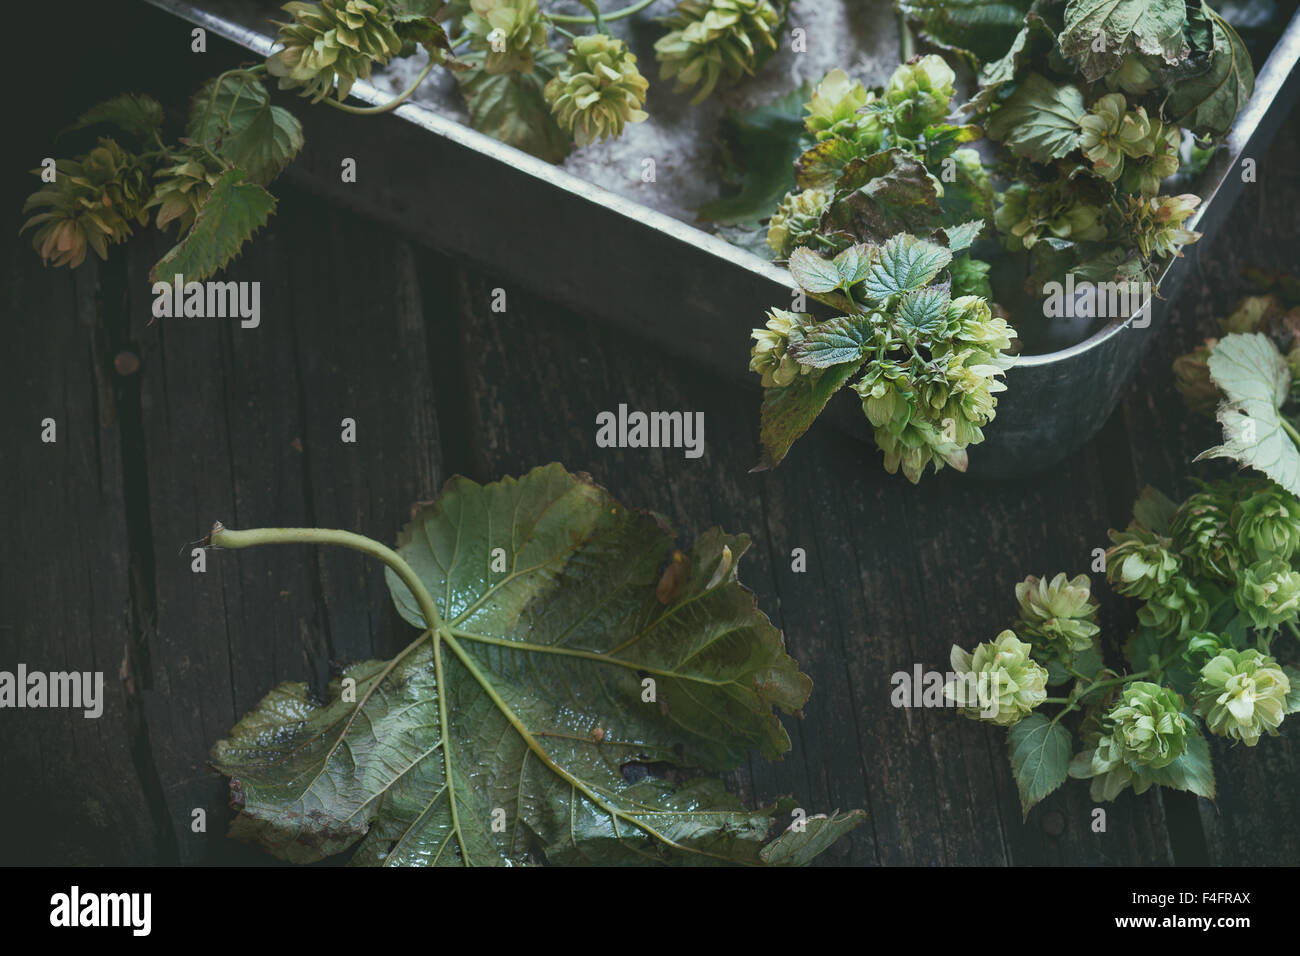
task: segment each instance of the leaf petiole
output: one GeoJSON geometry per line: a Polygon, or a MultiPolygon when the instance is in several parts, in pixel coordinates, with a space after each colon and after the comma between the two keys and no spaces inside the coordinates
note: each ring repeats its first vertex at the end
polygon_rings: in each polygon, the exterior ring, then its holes
{"type": "Polygon", "coordinates": [[[427,63],[411,84],[400,95],[386,103],[367,107],[357,107],[351,106],[327,96],[323,101],[335,109],[358,115],[371,115],[384,113],[395,109],[413,95],[439,61],[431,54],[427,63]]]}

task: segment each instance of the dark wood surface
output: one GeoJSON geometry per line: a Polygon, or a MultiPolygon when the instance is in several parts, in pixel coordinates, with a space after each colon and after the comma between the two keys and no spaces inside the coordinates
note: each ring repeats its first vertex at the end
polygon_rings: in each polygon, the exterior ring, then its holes
{"type": "MultiPolygon", "coordinates": [[[[1252,750],[1213,741],[1220,797],[1215,803],[1157,789],[1107,805],[1107,832],[1093,833],[1086,785],[1071,781],[1022,821],[1001,732],[938,710],[892,708],[890,674],[916,665],[944,670],[950,645],[987,641],[1015,617],[1014,584],[1028,573],[1083,572],[1146,482],[1184,494],[1195,453],[1214,441],[1214,424],[1187,416],[1173,389],[1169,361],[1204,336],[1244,290],[1241,267],[1295,268],[1300,190],[1293,159],[1300,141],[1292,122],[1259,164],[1259,173],[1103,433],[1053,471],[1009,483],[980,483],[948,471],[915,487],[882,472],[877,451],[827,427],[815,428],[777,471],[754,476],[758,392],[720,384],[599,321],[604,302],[580,316],[548,304],[545,291],[508,287],[506,313],[489,309],[499,276],[411,242],[281,183],[279,214],[226,277],[262,281],[264,319],[256,331],[212,319],[151,320],[148,269],[169,243],[150,233],[75,272],[41,268],[26,240],[0,229],[8,365],[0,379],[0,530],[0,665],[105,671],[108,705],[98,721],[64,711],[0,712],[0,863],[258,863],[269,858],[225,840],[225,782],[205,765],[208,748],[277,681],[305,678],[321,688],[334,664],[398,651],[410,634],[391,607],[380,567],[351,553],[301,548],[209,554],[206,574],[192,573],[188,548],[218,519],[233,527],[301,524],[349,528],[391,542],[409,510],[457,472],[484,482],[555,460],[591,474],[626,503],[663,512],[687,538],[715,524],[756,539],[739,571],[816,685],[803,719],[788,721],[795,748],[778,764],[755,760],[729,782],[750,801],[794,792],[811,811],[865,808],[868,823],[826,855],[825,862],[885,865],[1295,863],[1300,856],[1300,750],[1295,729],[1252,750]],[[638,409],[704,411],[707,453],[694,461],[673,450],[597,449],[594,416],[623,402],[638,409]],[[139,371],[120,375],[113,359],[124,351],[140,357],[139,371]],[[42,418],[58,420],[58,443],[39,441],[42,418]],[[357,420],[357,443],[340,442],[342,418],[357,420]],[[794,547],[807,549],[808,572],[791,572],[794,547]],[[193,810],[206,811],[207,833],[192,832],[193,810]]],[[[1113,660],[1134,611],[1093,575],[1113,660]]],[[[4,213],[13,227],[27,183],[10,179],[4,213]]]]}

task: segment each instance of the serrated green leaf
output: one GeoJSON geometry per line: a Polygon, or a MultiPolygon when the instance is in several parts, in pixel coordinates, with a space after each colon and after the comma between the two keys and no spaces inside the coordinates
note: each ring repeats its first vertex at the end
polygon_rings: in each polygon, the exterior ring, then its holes
{"type": "Polygon", "coordinates": [[[1025,19],[1023,26],[1004,55],[998,59],[985,64],[979,75],[979,90],[960,110],[978,115],[984,113],[996,100],[1003,86],[1013,81],[1025,72],[1025,67],[1040,53],[1056,45],[1056,36],[1040,15],[1031,12],[1025,19]]]}
{"type": "Polygon", "coordinates": [[[796,182],[800,189],[827,188],[834,184],[847,164],[860,156],[859,148],[848,140],[839,137],[835,137],[821,142],[802,153],[795,162],[794,171],[796,182]]]}
{"type": "Polygon", "coordinates": [[[835,256],[834,263],[841,280],[841,287],[848,288],[863,280],[868,273],[875,254],[875,248],[866,244],[858,243],[843,250],[835,256]]]}
{"type": "Polygon", "coordinates": [[[927,234],[942,224],[943,215],[934,181],[923,166],[901,149],[894,148],[853,160],[845,166],[835,185],[835,196],[822,221],[822,229],[839,229],[861,242],[880,243],[901,232],[927,234]]]}
{"type": "Polygon", "coordinates": [[[1162,58],[1167,65],[1177,64],[1189,54],[1189,45],[1183,29],[1188,17],[1185,0],[1068,0],[1064,15],[1064,28],[1059,38],[1060,52],[1076,61],[1087,80],[1094,81],[1119,68],[1125,54],[1137,52],[1162,58]]]}
{"type": "Polygon", "coordinates": [[[1167,114],[1177,123],[1192,130],[1200,138],[1226,135],[1237,115],[1253,93],[1254,73],[1249,52],[1235,30],[1215,12],[1207,6],[1192,10],[1192,17],[1204,19],[1213,36],[1213,49],[1207,56],[1193,56],[1175,76],[1165,108],[1167,114]]]}
{"type": "Polygon", "coordinates": [[[1229,458],[1260,471],[1294,494],[1300,494],[1300,450],[1279,410],[1289,391],[1290,373],[1285,360],[1271,340],[1262,333],[1226,335],[1212,350],[1208,363],[1212,382],[1226,395],[1216,415],[1224,430],[1224,443],[1201,453],[1196,459],[1229,458]]]}
{"type": "Polygon", "coordinates": [[[873,329],[869,318],[861,314],[836,317],[817,324],[807,331],[804,339],[791,348],[791,353],[800,364],[815,368],[826,368],[850,362],[861,362],[865,346],[871,341],[873,329]]]}
{"type": "Polygon", "coordinates": [[[810,96],[805,84],[770,103],[752,110],[727,114],[726,139],[732,166],[739,167],[738,178],[740,187],[737,193],[704,205],[698,211],[702,219],[725,225],[753,224],[772,215],[773,210],[795,183],[791,164],[799,154],[799,145],[804,134],[803,105],[810,96]]]}
{"type": "Polygon", "coordinates": [[[864,811],[856,810],[843,813],[837,811],[829,816],[822,814],[811,816],[802,821],[803,830],[794,829],[795,824],[762,849],[760,856],[765,864],[781,866],[804,866],[844,835],[862,824],[866,817],[864,811]]]}
{"type": "Polygon", "coordinates": [[[919,31],[921,37],[937,47],[959,53],[967,58],[973,67],[978,67],[978,62],[996,58],[1008,48],[1031,6],[1031,0],[918,0],[899,0],[897,7],[919,31]]]}
{"type": "Polygon", "coordinates": [[[805,433],[821,412],[830,398],[861,366],[862,362],[852,362],[834,366],[819,373],[798,376],[786,387],[764,389],[760,428],[760,440],[763,450],[762,459],[754,471],[760,471],[775,467],[785,456],[796,439],[805,433]]]}
{"type": "Polygon", "coordinates": [[[300,123],[289,110],[272,105],[266,88],[257,77],[240,74],[225,77],[217,87],[216,79],[207,81],[192,99],[186,129],[187,138],[206,146],[238,168],[243,169],[250,181],[266,185],[281,173],[303,147],[303,136],[300,123]]]}
{"type": "Polygon", "coordinates": [[[189,232],[159,260],[150,273],[150,281],[169,281],[175,273],[182,275],[186,281],[202,281],[216,273],[232,260],[246,241],[264,225],[276,207],[276,199],[259,184],[245,182],[243,172],[233,168],[220,176],[203,203],[189,232]]]}
{"type": "Polygon", "coordinates": [[[353,865],[693,862],[805,862],[855,824],[847,815],[776,838],[767,859],[762,854],[775,818],[789,802],[748,811],[714,779],[678,780],[688,768],[731,769],[747,759],[751,747],[775,758],[790,747],[775,709],[797,711],[811,687],[784,650],[783,640],[735,575],[750,540],[712,528],[683,555],[663,517],[626,508],[588,478],[553,465],[485,486],[457,477],[401,531],[397,549],[436,604],[442,623],[429,631],[417,600],[390,569],[389,586],[400,616],[424,633],[392,661],[358,664],[344,674],[355,681],[355,702],[344,700],[342,681],[332,683],[328,703],[313,702],[301,683],[278,687],[213,750],[212,763],[229,777],[239,815],[231,831],[290,861],[311,861],[354,846],[353,865]]]}
{"type": "Polygon", "coordinates": [[[904,293],[900,303],[897,318],[898,324],[902,329],[918,335],[927,335],[937,330],[944,318],[951,299],[949,283],[945,282],[904,293]]]}
{"type": "Polygon", "coordinates": [[[1179,505],[1153,486],[1144,486],[1133,506],[1133,519],[1143,527],[1160,535],[1168,535],[1173,516],[1179,505]]]}
{"type": "MultiPolygon", "coordinates": [[[[1155,769],[1144,767],[1138,775],[1160,786],[1191,792],[1208,799],[1214,799],[1216,790],[1210,752],[1207,741],[1199,732],[1191,731],[1187,737],[1187,747],[1183,754],[1163,768],[1155,769]]],[[[1190,728],[1195,718],[1187,717],[1190,728]]]]}
{"type": "Polygon", "coordinates": [[[481,52],[467,54],[459,60],[470,68],[456,76],[465,100],[473,128],[500,141],[552,163],[559,163],[567,156],[572,146],[572,139],[557,124],[543,94],[545,83],[564,63],[564,55],[549,48],[534,50],[535,68],[527,73],[512,71],[493,75],[482,68],[485,54],[481,52]]]}
{"type": "Polygon", "coordinates": [[[966,250],[974,241],[983,229],[985,224],[982,219],[976,219],[950,227],[945,227],[942,231],[951,252],[955,254],[966,250]]]}
{"type": "Polygon", "coordinates": [[[873,263],[864,285],[865,292],[871,301],[878,303],[893,295],[898,295],[921,288],[927,284],[952,261],[952,252],[946,247],[906,234],[901,234],[889,239],[880,250],[880,254],[873,263]]]}
{"type": "Polygon", "coordinates": [[[820,256],[807,247],[799,247],[791,253],[787,266],[796,283],[807,292],[818,294],[830,292],[840,287],[843,278],[835,263],[820,256]]]}
{"type": "Polygon", "coordinates": [[[65,132],[77,130],[103,124],[115,126],[130,134],[141,137],[161,128],[164,117],[162,106],[150,95],[122,94],[94,106],[82,114],[65,132]]]}
{"type": "Polygon", "coordinates": [[[952,294],[957,297],[965,295],[976,295],[993,302],[993,293],[988,276],[991,268],[989,263],[982,260],[973,259],[968,255],[964,254],[955,258],[949,268],[952,294]]]}
{"type": "Polygon", "coordinates": [[[1043,163],[1065,156],[1077,147],[1079,138],[1078,120],[1085,113],[1083,96],[1078,88],[1070,84],[1057,85],[1037,73],[1030,73],[1002,106],[992,113],[985,126],[987,136],[1002,142],[1015,154],[1043,163]]]}
{"type": "Polygon", "coordinates": [[[1019,793],[1023,814],[1026,818],[1030,810],[1066,780],[1071,758],[1071,736],[1059,723],[1052,723],[1044,714],[1032,713],[1008,729],[1008,753],[1019,793]]]}

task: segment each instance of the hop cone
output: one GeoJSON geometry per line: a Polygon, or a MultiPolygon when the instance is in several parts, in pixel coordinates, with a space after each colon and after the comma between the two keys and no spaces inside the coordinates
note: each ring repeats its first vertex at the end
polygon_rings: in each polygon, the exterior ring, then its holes
{"type": "Polygon", "coordinates": [[[510,72],[531,72],[534,65],[534,50],[546,45],[547,28],[536,0],[471,0],[472,12],[466,15],[464,23],[470,34],[472,49],[485,52],[484,69],[488,74],[500,74],[510,72]]]}
{"type": "Polygon", "coordinates": [[[1188,497],[1177,509],[1171,523],[1171,532],[1174,544],[1196,576],[1232,580],[1240,563],[1240,555],[1231,527],[1235,501],[1232,491],[1223,483],[1216,483],[1188,497]]]}
{"type": "Polygon", "coordinates": [[[959,677],[944,686],[945,696],[954,701],[963,714],[973,719],[989,721],[1000,726],[1009,726],[1021,720],[1046,699],[1047,671],[1030,657],[1031,645],[1020,641],[1014,632],[1005,629],[994,641],[979,644],[973,653],[953,645],[950,657],[951,666],[959,677]]]}
{"type": "Polygon", "coordinates": [[[1282,559],[1274,558],[1255,563],[1243,571],[1238,580],[1234,598],[1239,609],[1249,616],[1255,628],[1262,630],[1271,630],[1295,618],[1300,611],[1300,574],[1282,559]]]}
{"type": "Polygon", "coordinates": [[[400,51],[402,44],[395,30],[384,0],[322,0],[318,3],[290,2],[281,8],[293,16],[293,23],[279,23],[278,41],[285,47],[267,58],[268,73],[279,78],[280,89],[301,88],[303,94],[318,103],[336,89],[339,101],[345,99],[357,78],[369,78],[373,63],[383,64],[400,51]]]}
{"type": "Polygon", "coordinates": [[[751,352],[750,370],[760,374],[764,388],[783,387],[789,384],[800,374],[808,374],[814,372],[811,367],[800,365],[790,353],[790,347],[805,339],[805,330],[814,320],[808,315],[774,308],[770,310],[765,329],[753,329],[752,336],[755,342],[751,352]]]}
{"type": "Polygon", "coordinates": [[[618,136],[626,123],[640,123],[648,117],[641,109],[649,85],[636,68],[637,58],[629,52],[622,41],[603,34],[577,36],[561,70],[545,86],[544,95],[561,127],[570,131],[580,146],[618,136]]]}
{"type": "MultiPolygon", "coordinates": [[[[142,225],[148,220],[144,205],[149,193],[149,176],[138,159],[109,138],[100,138],[96,147],[76,159],[55,162],[56,179],[31,195],[24,204],[23,212],[44,209],[24,222],[19,232],[38,225],[32,244],[46,263],[76,267],[83,263],[88,246],[102,259],[107,259],[107,247],[121,242],[130,236],[132,219],[142,225]]],[[[33,170],[39,176],[43,170],[33,170]]]]}
{"type": "Polygon", "coordinates": [[[1181,563],[1178,557],[1169,550],[1170,541],[1139,527],[1123,532],[1111,532],[1112,547],[1105,554],[1107,578],[1119,594],[1147,601],[1164,589],[1181,570],[1181,563]]]}
{"type": "Polygon", "coordinates": [[[1144,258],[1179,256],[1181,246],[1197,241],[1201,234],[1184,227],[1184,223],[1193,213],[1201,200],[1195,194],[1183,194],[1178,196],[1127,197],[1128,203],[1124,213],[1130,233],[1144,258]]]}
{"type": "Polygon", "coordinates": [[[1176,388],[1183,397],[1185,403],[1192,412],[1205,415],[1213,415],[1219,403],[1220,393],[1211,378],[1207,361],[1218,339],[1208,339],[1203,345],[1188,353],[1178,357],[1172,363],[1176,388]]]}
{"type": "Polygon", "coordinates": [[[942,327],[934,332],[930,343],[931,361],[925,362],[914,355],[909,362],[887,360],[874,363],[861,380],[853,385],[863,402],[863,411],[874,427],[875,440],[883,452],[885,469],[892,474],[901,469],[910,482],[917,483],[926,465],[932,462],[937,470],[946,464],[964,471],[967,464],[967,446],[983,442],[982,427],[994,419],[997,393],[1006,389],[999,378],[1014,360],[1006,353],[1016,332],[1001,317],[993,315],[985,299],[967,294],[951,301],[942,327]]]}
{"type": "Polygon", "coordinates": [[[1016,598],[1020,606],[1020,632],[1067,655],[1076,654],[1089,648],[1100,629],[1095,622],[1098,608],[1090,593],[1090,580],[1083,573],[1069,580],[1064,573],[1058,573],[1051,581],[1031,575],[1015,587],[1016,598]]]}
{"type": "Polygon", "coordinates": [[[825,190],[813,188],[796,193],[789,192],[782,200],[770,221],[766,239],[768,245],[780,259],[788,258],[794,249],[808,244],[817,229],[823,214],[829,205],[831,197],[825,190]]]}
{"type": "Polygon", "coordinates": [[[1193,693],[1197,713],[1204,717],[1211,732],[1255,746],[1263,732],[1274,736],[1287,711],[1286,698],[1291,689],[1289,679],[1274,659],[1252,649],[1241,651],[1225,649],[1203,666],[1193,693]]]}
{"type": "Polygon", "coordinates": [[[780,16],[768,0],[682,0],[667,21],[671,31],[656,42],[655,48],[663,79],[676,79],[676,89],[680,91],[700,86],[692,102],[700,102],[712,92],[723,75],[734,81],[755,71],[762,53],[776,50],[777,42],[773,32],[779,23],[780,16]]]}
{"type": "Polygon", "coordinates": [[[884,93],[884,100],[895,108],[895,122],[900,133],[906,136],[917,136],[925,127],[944,118],[954,93],[955,74],[941,56],[931,54],[898,66],[891,76],[884,93]]]}
{"type": "MultiPolygon", "coordinates": [[[[1135,681],[1125,687],[1120,699],[1102,720],[1114,745],[1100,762],[1124,761],[1137,766],[1157,769],[1167,766],[1186,750],[1188,727],[1182,711],[1182,698],[1171,689],[1149,682],[1135,681]]],[[[1103,752],[1099,745],[1098,754],[1103,752]]]]}
{"type": "Polygon", "coordinates": [[[222,168],[213,161],[204,150],[190,149],[185,151],[179,162],[154,172],[154,195],[145,208],[157,208],[155,223],[160,230],[173,221],[178,222],[181,235],[187,233],[193,224],[200,208],[222,172],[222,168]]]}
{"type": "Polygon", "coordinates": [[[1267,485],[1241,499],[1236,516],[1236,531],[1237,541],[1243,551],[1254,556],[1257,561],[1274,557],[1288,562],[1300,547],[1300,501],[1277,485],[1267,485]]]}

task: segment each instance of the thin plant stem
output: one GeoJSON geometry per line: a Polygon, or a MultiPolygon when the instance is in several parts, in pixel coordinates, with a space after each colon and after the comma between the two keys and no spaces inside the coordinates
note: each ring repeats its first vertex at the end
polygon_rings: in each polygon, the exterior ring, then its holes
{"type": "MultiPolygon", "coordinates": [[[[601,14],[599,20],[607,22],[631,16],[651,5],[656,0],[637,0],[639,1],[625,8],[609,13],[601,14]]],[[[582,24],[598,24],[598,19],[594,16],[589,16],[554,14],[547,14],[548,19],[555,23],[582,24]]]]}
{"type": "Polygon", "coordinates": [[[410,86],[394,99],[386,103],[368,107],[356,107],[348,105],[332,98],[326,97],[323,101],[332,107],[348,113],[359,115],[368,115],[381,114],[395,109],[408,99],[418,88],[428,76],[438,61],[430,54],[429,60],[410,86]]]}

